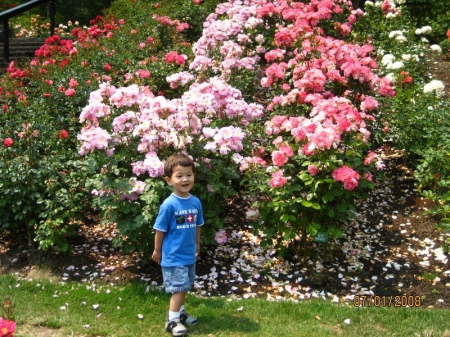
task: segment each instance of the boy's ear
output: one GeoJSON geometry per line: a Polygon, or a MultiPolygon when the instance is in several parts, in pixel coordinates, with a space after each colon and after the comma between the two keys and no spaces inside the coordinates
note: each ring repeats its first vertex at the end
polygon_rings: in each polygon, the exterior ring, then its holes
{"type": "Polygon", "coordinates": [[[170,179],[171,181],[170,177],[166,176],[162,179],[164,179],[168,185],[171,185],[170,179]]]}

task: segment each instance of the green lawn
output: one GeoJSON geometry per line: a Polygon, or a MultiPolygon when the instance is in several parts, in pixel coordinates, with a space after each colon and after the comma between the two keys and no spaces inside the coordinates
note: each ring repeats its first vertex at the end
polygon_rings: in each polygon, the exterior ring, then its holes
{"type": "MultiPolygon", "coordinates": [[[[227,336],[349,336],[361,337],[366,336],[450,336],[450,311],[442,309],[408,308],[354,308],[353,303],[337,304],[322,299],[304,300],[297,303],[287,301],[275,302],[258,299],[238,300],[226,298],[199,298],[189,295],[187,307],[190,313],[198,317],[200,321],[198,325],[189,329],[189,335],[206,337],[227,336]],[[349,319],[350,325],[344,322],[349,319]]],[[[16,337],[33,337],[44,327],[54,329],[53,336],[106,336],[110,337],[127,336],[171,336],[163,330],[169,296],[157,289],[149,289],[145,284],[132,284],[122,287],[99,286],[83,283],[65,283],[31,280],[19,280],[10,275],[2,275],[0,279],[0,299],[10,296],[15,307],[14,317],[17,322],[16,337]]]]}

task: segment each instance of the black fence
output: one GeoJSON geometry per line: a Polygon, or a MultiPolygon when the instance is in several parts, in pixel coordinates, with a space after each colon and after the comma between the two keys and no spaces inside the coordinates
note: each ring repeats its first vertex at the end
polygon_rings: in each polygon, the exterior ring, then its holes
{"type": "Polygon", "coordinates": [[[352,0],[352,4],[354,8],[357,8],[364,9],[364,5],[366,1],[367,0],[352,0]]]}
{"type": "MultiPolygon", "coordinates": [[[[55,35],[55,22],[56,6],[57,0],[31,0],[16,6],[12,8],[6,10],[0,13],[0,21],[3,25],[3,55],[5,63],[9,63],[10,50],[9,45],[9,40],[11,33],[9,27],[9,19],[24,13],[35,8],[43,5],[47,5],[47,14],[50,20],[50,36],[55,35]]],[[[108,8],[111,4],[112,0],[103,0],[103,7],[108,8]]]]}
{"type": "Polygon", "coordinates": [[[10,36],[9,23],[9,19],[42,5],[47,4],[48,6],[48,13],[50,20],[50,35],[54,35],[55,27],[56,0],[32,0],[25,3],[4,11],[0,13],[0,19],[3,23],[3,39],[4,57],[4,61],[9,64],[9,40],[10,36]]]}

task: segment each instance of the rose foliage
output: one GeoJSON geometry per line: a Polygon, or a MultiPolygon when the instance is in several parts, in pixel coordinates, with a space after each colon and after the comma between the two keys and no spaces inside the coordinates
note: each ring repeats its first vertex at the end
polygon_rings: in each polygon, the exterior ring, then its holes
{"type": "MultiPolygon", "coordinates": [[[[0,117],[1,156],[0,171],[0,229],[8,231],[19,238],[28,238],[30,248],[36,242],[39,249],[55,248],[64,252],[70,248],[69,239],[74,235],[80,222],[91,213],[105,210],[104,220],[109,222],[111,205],[103,207],[93,203],[91,190],[96,178],[95,171],[99,164],[92,157],[87,160],[78,154],[77,135],[80,131],[79,114],[87,103],[91,92],[96,90],[102,82],[114,83],[118,86],[138,84],[148,86],[155,93],[168,97],[182,91],[171,88],[165,77],[170,74],[184,69],[189,52],[189,45],[182,37],[192,38],[183,17],[192,12],[197,13],[196,19],[203,22],[201,14],[216,1],[210,2],[199,11],[196,4],[177,1],[170,5],[177,6],[180,19],[166,20],[156,13],[156,8],[151,3],[143,3],[138,6],[134,1],[121,1],[118,7],[128,15],[127,20],[106,14],[92,19],[89,27],[73,26],[70,32],[64,32],[47,38],[30,63],[18,64],[12,61],[1,80],[0,99],[2,110],[0,117]],[[148,12],[155,12],[149,21],[148,12]]],[[[121,206],[114,211],[121,214],[120,228],[125,228],[119,238],[136,238],[140,235],[140,240],[128,240],[130,250],[142,250],[151,241],[136,223],[143,219],[141,207],[131,210],[121,206]]],[[[223,199],[234,189],[228,182],[223,191],[216,187],[216,195],[223,199]]],[[[228,174],[226,181],[236,181],[236,176],[228,174]]],[[[151,233],[149,222],[145,224],[145,233],[151,233]]],[[[221,207],[210,207],[217,214],[221,213],[221,207]]],[[[212,182],[209,187],[210,192],[216,184],[212,182]]],[[[204,193],[209,193],[205,183],[204,193]]],[[[226,171],[226,163],[220,167],[226,171]]]]}
{"type": "Polygon", "coordinates": [[[398,93],[412,84],[415,73],[391,66],[398,55],[387,58],[379,49],[398,48],[391,39],[384,46],[375,38],[384,36],[388,23],[393,27],[402,13],[391,0],[372,6],[369,17],[345,0],[315,0],[302,2],[245,0],[223,2],[206,17],[204,3],[176,0],[176,10],[170,6],[123,0],[113,2],[108,14],[93,20],[88,28],[75,27],[71,32],[72,38],[49,37],[26,68],[11,63],[3,80],[0,98],[3,109],[0,127],[2,161],[1,165],[0,228],[27,232],[44,249],[57,245],[62,250],[67,249],[67,236],[74,233],[79,215],[93,210],[100,211],[103,222],[116,222],[120,231],[115,240],[128,250],[146,253],[152,250],[152,226],[160,204],[170,191],[161,177],[164,160],[177,151],[192,155],[197,167],[196,183],[192,192],[201,198],[206,213],[205,243],[222,242],[228,237],[222,229],[229,199],[238,193],[250,200],[248,215],[264,244],[275,244],[282,254],[288,245],[297,244],[301,238],[305,247],[307,239],[319,231],[326,231],[337,238],[341,233],[340,227],[355,213],[354,203],[372,188],[378,172],[385,167],[376,148],[390,130],[386,121],[397,122],[396,118],[387,118],[385,109],[398,93]],[[356,30],[360,22],[364,23],[376,14],[385,27],[372,35],[356,30]],[[203,25],[189,23],[201,18],[203,25]],[[120,17],[113,15],[116,7],[120,17]]]}
{"type": "MultiPolygon", "coordinates": [[[[243,176],[241,192],[250,194],[254,199],[253,209],[258,216],[254,224],[269,244],[276,237],[280,248],[283,239],[294,240],[303,232],[303,238],[320,230],[339,236],[339,221],[345,221],[354,209],[354,200],[374,185],[372,172],[384,167],[375,152],[370,151],[370,127],[375,118],[373,114],[378,108],[377,96],[395,96],[390,80],[376,75],[377,63],[371,56],[373,48],[370,44],[360,45],[349,42],[352,25],[364,12],[351,8],[347,1],[331,1],[292,2],[231,1],[221,4],[206,20],[202,36],[193,46],[194,57],[188,70],[166,77],[172,88],[188,84],[190,88],[179,97],[171,100],[155,96],[144,86],[113,87],[105,82],[98,91],[91,93],[90,105],[84,108],[79,120],[86,125],[78,137],[82,142],[80,154],[87,155],[100,151],[107,160],[100,169],[106,177],[117,169],[117,180],[99,183],[93,193],[124,203],[143,205],[142,213],[148,222],[155,215],[147,211],[159,198],[151,198],[160,187],[163,162],[172,152],[183,151],[193,156],[205,179],[231,158],[243,176]],[[248,71],[263,74],[258,87],[264,93],[265,115],[259,105],[243,102],[241,92],[250,86],[243,79],[248,71]],[[239,91],[226,83],[241,83],[239,91]]],[[[258,91],[245,96],[258,98],[258,91]]],[[[212,185],[210,194],[217,192],[217,186],[212,185]]],[[[204,195],[203,201],[209,204],[210,196],[204,195]]],[[[205,184],[213,182],[207,178],[205,184]]]]}

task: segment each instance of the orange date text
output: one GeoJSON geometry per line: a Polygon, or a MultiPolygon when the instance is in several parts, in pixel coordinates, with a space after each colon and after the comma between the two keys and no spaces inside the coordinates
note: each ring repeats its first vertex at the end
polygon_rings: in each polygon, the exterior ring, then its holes
{"type": "Polygon", "coordinates": [[[355,295],[353,301],[355,307],[421,307],[421,297],[419,296],[406,295],[388,296],[364,295],[355,295]]]}

